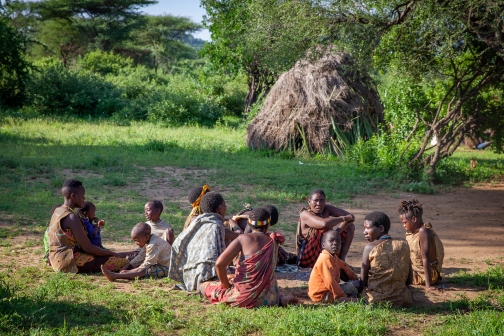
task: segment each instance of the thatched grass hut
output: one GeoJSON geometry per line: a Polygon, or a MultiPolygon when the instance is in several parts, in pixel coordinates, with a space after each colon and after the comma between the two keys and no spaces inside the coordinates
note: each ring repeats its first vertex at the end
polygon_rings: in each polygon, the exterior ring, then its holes
{"type": "Polygon", "coordinates": [[[338,154],[361,137],[370,137],[383,119],[383,108],[368,76],[363,76],[352,69],[349,55],[345,53],[336,53],[332,52],[312,64],[306,61],[299,61],[291,70],[282,74],[267,96],[261,110],[253,119],[247,129],[247,145],[252,149],[269,148],[277,151],[284,150],[305,151],[323,153],[332,152],[338,154]]]}

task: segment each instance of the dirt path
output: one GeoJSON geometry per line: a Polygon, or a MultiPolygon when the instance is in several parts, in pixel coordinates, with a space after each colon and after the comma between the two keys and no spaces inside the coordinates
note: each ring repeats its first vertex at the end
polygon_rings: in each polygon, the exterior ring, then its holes
{"type": "MultiPolygon", "coordinates": [[[[347,261],[358,273],[365,241],[362,231],[362,225],[365,215],[375,210],[379,210],[388,214],[392,222],[390,233],[393,238],[404,239],[404,230],[396,214],[396,208],[399,201],[403,199],[417,198],[424,204],[424,220],[431,222],[442,240],[445,248],[445,257],[443,273],[447,275],[461,270],[470,272],[476,269],[485,270],[488,265],[504,264],[504,184],[498,185],[481,185],[470,188],[459,188],[433,195],[420,195],[404,192],[393,194],[380,194],[369,196],[358,196],[349,203],[336,205],[353,213],[356,217],[356,234],[347,261]]],[[[2,245],[2,259],[0,263],[0,270],[17,269],[26,266],[41,266],[42,250],[40,246],[41,237],[29,235],[5,239],[2,245]]],[[[470,298],[478,294],[482,289],[466,288],[447,283],[447,289],[442,292],[426,293],[420,288],[415,289],[413,295],[417,305],[430,307],[454,298],[463,293],[470,298]]],[[[307,301],[307,273],[300,272],[293,274],[277,274],[282,292],[291,293],[307,301]]],[[[283,225],[279,227],[285,233],[287,240],[286,250],[295,251],[294,238],[295,224],[297,220],[297,210],[305,204],[293,204],[281,210],[281,221],[283,225]]],[[[113,244],[104,240],[104,245],[113,249],[122,251],[132,249],[132,245],[113,244]]],[[[116,285],[117,290],[132,290],[127,282],[116,285]]],[[[6,226],[4,222],[0,226],[6,226]]]]}

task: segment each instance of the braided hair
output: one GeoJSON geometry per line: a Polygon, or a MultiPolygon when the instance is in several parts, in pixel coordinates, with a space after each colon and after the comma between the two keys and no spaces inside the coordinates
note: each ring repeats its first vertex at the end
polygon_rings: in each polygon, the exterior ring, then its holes
{"type": "Polygon", "coordinates": [[[422,204],[416,199],[413,199],[409,200],[401,201],[398,206],[397,211],[399,215],[402,215],[408,219],[410,219],[414,216],[418,218],[422,218],[423,211],[422,204]]]}

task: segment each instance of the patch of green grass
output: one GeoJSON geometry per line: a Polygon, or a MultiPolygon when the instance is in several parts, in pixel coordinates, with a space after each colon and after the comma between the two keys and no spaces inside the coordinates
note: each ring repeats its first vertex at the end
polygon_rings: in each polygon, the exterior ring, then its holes
{"type": "MultiPolygon", "coordinates": [[[[345,202],[358,206],[361,202],[356,196],[380,191],[395,192],[400,189],[414,188],[413,192],[432,192],[428,185],[417,182],[404,186],[402,174],[373,167],[360,167],[351,162],[332,157],[296,158],[287,152],[251,151],[244,145],[245,127],[218,126],[214,128],[190,127],[166,128],[152,124],[132,122],[130,126],[118,126],[108,122],[60,121],[49,118],[25,120],[7,117],[0,119],[0,220],[10,226],[0,228],[0,243],[2,256],[14,255],[9,238],[26,231],[42,233],[49,220],[51,207],[62,202],[60,188],[65,179],[72,177],[83,180],[86,190],[86,199],[96,204],[97,216],[107,221],[102,233],[105,247],[111,241],[129,241],[130,228],[136,223],[144,220],[143,207],[148,199],[156,197],[164,201],[165,209],[162,218],[172,225],[176,233],[180,232],[189,211],[185,191],[207,182],[213,190],[221,191],[228,204],[228,214],[236,213],[248,202],[254,206],[270,203],[277,205],[280,212],[294,203],[304,202],[312,189],[320,187],[326,191],[329,202],[337,204],[345,202]]],[[[44,266],[20,268],[8,260],[0,278],[0,334],[73,335],[91,334],[138,335],[164,334],[213,335],[240,335],[245,334],[278,335],[334,334],[343,335],[384,335],[393,326],[409,320],[410,311],[354,304],[282,308],[238,309],[210,305],[198,296],[188,296],[182,292],[164,292],[175,283],[170,280],[137,280],[129,287],[134,293],[119,291],[100,277],[92,276],[56,274],[44,266]]],[[[501,270],[492,270],[480,276],[461,274],[450,279],[495,288],[502,279],[501,270]]],[[[481,302],[460,301],[454,305],[482,310],[487,300],[494,308],[485,309],[489,315],[498,303],[482,298],[481,302]]],[[[502,173],[501,161],[504,155],[494,155],[487,158],[490,171],[502,173]]],[[[294,222],[282,219],[279,228],[293,233],[296,227],[294,222]]],[[[25,243],[24,248],[36,245],[34,240],[25,243]]],[[[485,167],[485,159],[479,158],[479,167],[485,167]]],[[[465,156],[454,160],[468,160],[465,156]]]]}
{"type": "Polygon", "coordinates": [[[5,239],[3,238],[8,238],[17,236],[21,234],[21,229],[17,227],[0,227],[0,238],[5,239]]]}
{"type": "Polygon", "coordinates": [[[447,279],[449,282],[461,284],[466,284],[471,286],[491,288],[504,288],[504,267],[501,265],[497,265],[493,267],[491,266],[485,271],[479,271],[477,270],[472,273],[469,273],[465,271],[460,271],[457,273],[451,274],[447,279]]]}
{"type": "Polygon", "coordinates": [[[401,190],[415,193],[424,194],[434,194],[435,190],[429,183],[422,181],[418,181],[420,182],[412,182],[406,185],[401,186],[401,190]]]}
{"type": "Polygon", "coordinates": [[[444,336],[449,335],[459,336],[466,335],[478,335],[487,336],[504,335],[504,314],[502,311],[492,310],[477,310],[467,314],[461,313],[454,315],[448,315],[440,317],[436,325],[431,327],[424,331],[424,335],[440,335],[444,336]]]}
{"type": "Polygon", "coordinates": [[[397,321],[392,310],[351,303],[334,305],[284,308],[278,307],[263,308],[254,310],[248,310],[232,308],[222,305],[218,306],[208,314],[203,317],[205,325],[191,325],[188,331],[188,335],[245,335],[249,334],[272,335],[384,335],[387,331],[386,323],[396,323],[397,321]]]}

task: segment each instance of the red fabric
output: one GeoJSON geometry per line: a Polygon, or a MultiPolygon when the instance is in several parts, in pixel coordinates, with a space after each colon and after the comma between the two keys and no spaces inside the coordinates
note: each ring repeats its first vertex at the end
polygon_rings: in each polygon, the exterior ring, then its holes
{"type": "Polygon", "coordinates": [[[298,257],[298,266],[302,267],[306,267],[313,268],[322,249],[321,244],[321,240],[323,236],[328,230],[318,230],[312,228],[306,238],[302,241],[301,246],[298,257]]]}
{"type": "MultiPolygon", "coordinates": [[[[298,266],[302,267],[306,267],[313,268],[322,250],[321,243],[322,238],[325,233],[330,230],[324,229],[319,230],[317,229],[311,228],[306,238],[299,236],[297,236],[299,249],[298,254],[298,266]]],[[[341,244],[343,244],[347,238],[347,234],[346,230],[340,233],[341,239],[341,244]]]]}
{"type": "Polygon", "coordinates": [[[285,238],[279,233],[270,233],[272,240],[266,244],[263,248],[247,258],[240,261],[235,273],[234,284],[228,289],[223,289],[220,282],[206,282],[201,284],[201,290],[210,301],[214,304],[221,302],[226,303],[231,306],[250,308],[261,306],[266,306],[277,305],[280,297],[274,274],[277,260],[278,245],[284,242],[285,238]]]}

